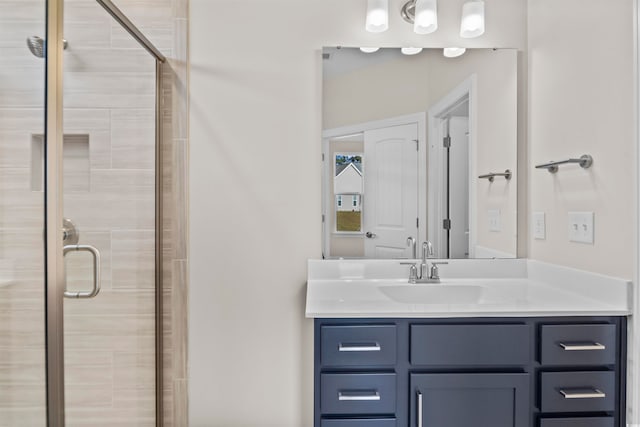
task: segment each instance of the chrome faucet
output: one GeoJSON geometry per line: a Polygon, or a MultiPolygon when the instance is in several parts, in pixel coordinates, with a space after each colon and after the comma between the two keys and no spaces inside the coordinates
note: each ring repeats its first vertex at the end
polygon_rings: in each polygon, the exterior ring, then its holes
{"type": "Polygon", "coordinates": [[[420,270],[419,279],[426,278],[427,276],[427,259],[435,254],[434,253],[433,246],[430,241],[426,240],[428,241],[423,242],[422,247],[422,261],[420,265],[420,270]]]}
{"type": "MultiPolygon", "coordinates": [[[[440,281],[438,265],[444,265],[449,263],[447,262],[440,262],[432,261],[430,268],[427,268],[428,258],[434,255],[433,246],[429,241],[423,242],[423,251],[421,264],[419,270],[415,262],[401,262],[402,265],[408,265],[410,266],[408,282],[412,284],[421,283],[440,283],[440,281]]],[[[411,238],[407,238],[407,243],[409,244],[411,238]]]]}

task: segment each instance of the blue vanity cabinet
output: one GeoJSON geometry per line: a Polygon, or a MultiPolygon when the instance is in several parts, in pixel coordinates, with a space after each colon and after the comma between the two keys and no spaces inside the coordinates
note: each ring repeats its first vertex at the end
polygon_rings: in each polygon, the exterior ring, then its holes
{"type": "Polygon", "coordinates": [[[543,317],[535,318],[366,319],[315,319],[314,384],[314,427],[625,427],[626,317],[543,317]]]}

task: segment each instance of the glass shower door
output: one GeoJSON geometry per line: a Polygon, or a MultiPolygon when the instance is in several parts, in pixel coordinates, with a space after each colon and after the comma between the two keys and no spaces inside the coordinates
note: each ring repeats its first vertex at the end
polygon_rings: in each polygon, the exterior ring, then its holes
{"type": "Polygon", "coordinates": [[[94,0],[66,0],[64,16],[64,36],[68,44],[64,54],[63,93],[64,116],[63,157],[63,212],[69,226],[73,223],[78,238],[65,240],[66,297],[64,303],[65,404],[66,427],[156,426],[156,335],[155,312],[156,290],[156,199],[156,61],[94,0]],[[95,295],[96,281],[99,281],[100,291],[95,295]],[[95,258],[100,260],[97,273],[95,258]]]}
{"type": "Polygon", "coordinates": [[[45,286],[45,278],[43,234],[45,219],[41,169],[43,161],[33,155],[33,145],[43,140],[45,129],[45,62],[38,48],[40,40],[46,36],[46,1],[18,1],[0,0],[0,427],[46,427],[45,286]]]}

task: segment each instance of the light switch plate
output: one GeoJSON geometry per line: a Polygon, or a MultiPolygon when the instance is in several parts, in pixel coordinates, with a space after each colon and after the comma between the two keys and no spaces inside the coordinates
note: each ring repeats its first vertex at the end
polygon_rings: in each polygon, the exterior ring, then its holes
{"type": "Polygon", "coordinates": [[[532,212],[533,235],[534,239],[542,240],[546,239],[546,233],[545,212],[532,212]]]}
{"type": "Polygon", "coordinates": [[[500,232],[501,230],[501,219],[500,210],[488,210],[489,231],[494,232],[500,232]]]}
{"type": "Polygon", "coordinates": [[[594,212],[568,212],[568,229],[569,241],[574,242],[592,244],[594,243],[594,212]]]}

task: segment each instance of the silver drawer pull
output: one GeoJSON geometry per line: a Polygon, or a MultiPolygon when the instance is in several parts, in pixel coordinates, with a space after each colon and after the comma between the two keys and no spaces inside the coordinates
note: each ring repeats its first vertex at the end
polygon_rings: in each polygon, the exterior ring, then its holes
{"type": "Polygon", "coordinates": [[[344,392],[340,391],[338,394],[338,401],[380,401],[381,399],[380,393],[376,391],[370,392],[344,392]]]}
{"type": "Polygon", "coordinates": [[[379,343],[369,343],[361,345],[355,344],[347,344],[339,343],[339,352],[366,352],[381,351],[381,347],[379,343]]]}
{"type": "Polygon", "coordinates": [[[586,399],[605,398],[606,394],[598,389],[592,388],[587,388],[583,389],[560,389],[559,393],[563,395],[565,399],[586,399]]]}
{"type": "Polygon", "coordinates": [[[423,396],[422,394],[419,390],[417,393],[417,427],[423,427],[423,396]]]}
{"type": "Polygon", "coordinates": [[[557,344],[566,351],[583,351],[602,350],[606,349],[605,345],[601,344],[597,342],[585,342],[563,343],[561,342],[557,344]]]}

